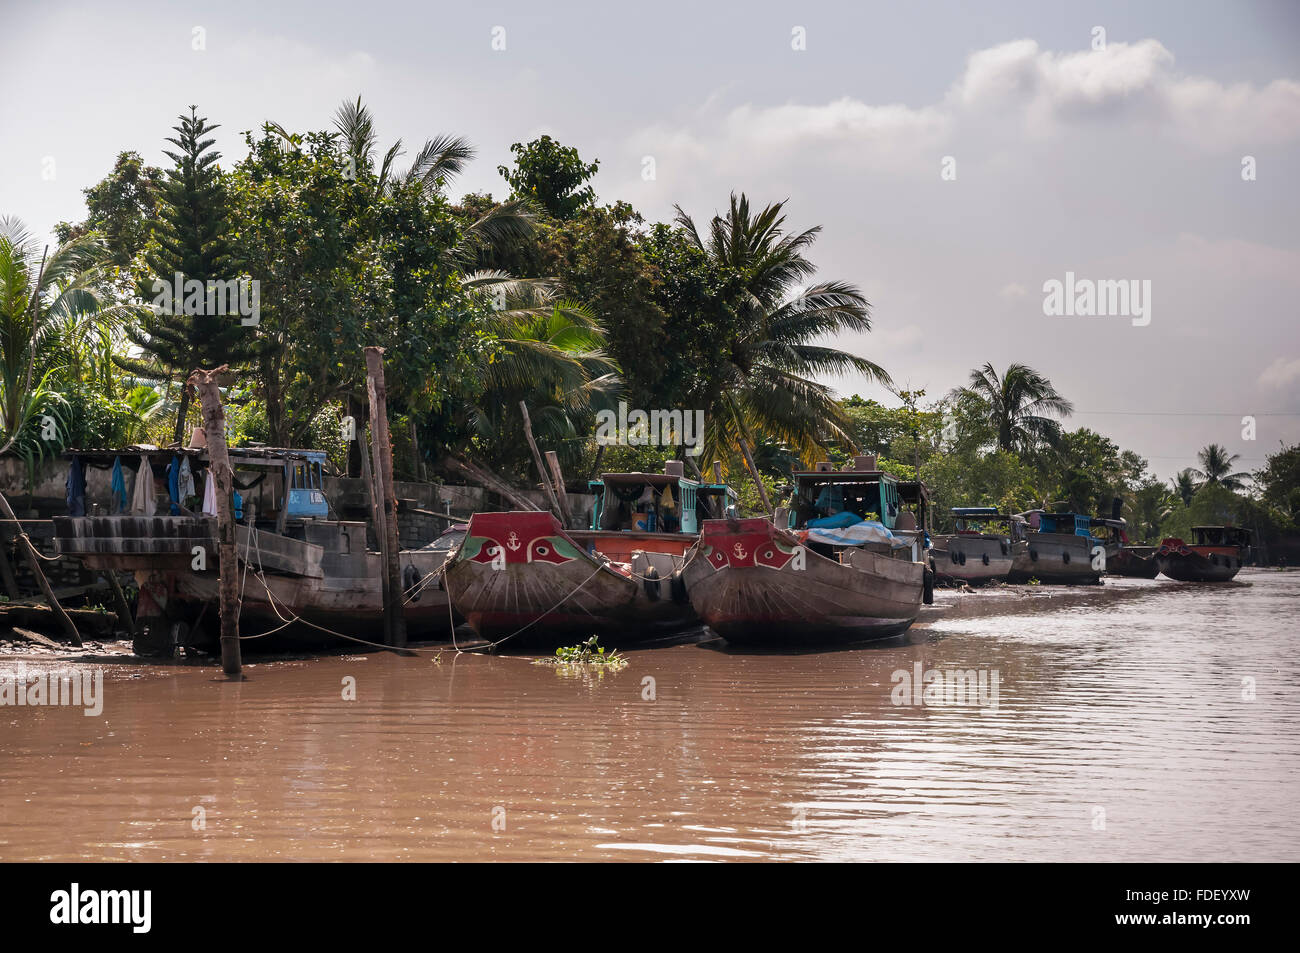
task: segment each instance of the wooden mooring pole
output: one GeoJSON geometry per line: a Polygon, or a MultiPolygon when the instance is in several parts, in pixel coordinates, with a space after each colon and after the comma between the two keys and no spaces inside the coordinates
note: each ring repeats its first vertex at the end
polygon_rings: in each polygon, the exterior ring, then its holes
{"type": "Polygon", "coordinates": [[[231,679],[242,679],[241,649],[239,639],[239,618],[241,606],[233,508],[233,470],[230,463],[225,434],[225,417],[219,390],[219,377],[229,371],[228,364],[211,370],[196,369],[190,376],[187,383],[195,388],[200,400],[209,461],[209,478],[216,481],[216,503],[217,507],[220,641],[223,671],[231,679]]]}
{"type": "Polygon", "coordinates": [[[367,371],[367,387],[369,396],[374,477],[378,485],[375,490],[375,499],[383,501],[384,531],[379,541],[385,564],[384,583],[384,613],[386,641],[389,646],[402,647],[407,644],[403,607],[403,593],[399,563],[399,538],[397,516],[397,503],[393,479],[392,447],[386,408],[386,388],[383,365],[384,347],[371,346],[364,348],[367,371]]]}

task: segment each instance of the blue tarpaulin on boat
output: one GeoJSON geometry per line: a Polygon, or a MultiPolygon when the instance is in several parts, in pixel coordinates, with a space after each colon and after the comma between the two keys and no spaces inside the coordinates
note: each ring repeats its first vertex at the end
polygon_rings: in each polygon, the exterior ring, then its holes
{"type": "Polygon", "coordinates": [[[893,548],[901,548],[911,545],[911,540],[898,537],[881,523],[872,521],[859,521],[853,525],[840,528],[815,528],[810,525],[808,541],[838,546],[858,546],[867,543],[887,543],[893,548]]]}
{"type": "Polygon", "coordinates": [[[863,522],[862,518],[849,511],[843,511],[827,517],[809,520],[806,525],[810,529],[832,529],[848,527],[863,522]]]}

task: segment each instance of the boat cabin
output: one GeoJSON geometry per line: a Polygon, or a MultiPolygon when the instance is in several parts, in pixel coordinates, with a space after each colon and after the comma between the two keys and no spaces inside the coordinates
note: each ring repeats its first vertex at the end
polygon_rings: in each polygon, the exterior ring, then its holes
{"type": "Polygon", "coordinates": [[[921,481],[901,481],[893,475],[876,468],[876,456],[860,454],[844,469],[834,470],[829,462],[819,462],[814,470],[793,472],[794,486],[786,529],[805,529],[810,520],[823,520],[847,513],[865,521],[879,522],[892,531],[911,532],[924,531],[929,503],[929,491],[921,481]]]}
{"type": "Polygon", "coordinates": [[[1038,513],[1039,521],[1038,532],[1044,534],[1075,535],[1092,538],[1093,517],[1087,515],[1072,513],[1050,513],[1039,511],[1031,511],[1038,513]]]}
{"type": "Polygon", "coordinates": [[[995,507],[954,507],[949,510],[955,521],[955,527],[957,535],[1006,535],[1013,541],[1023,540],[1026,536],[1027,524],[1022,516],[1002,513],[995,507]]]}
{"type": "Polygon", "coordinates": [[[1251,532],[1246,529],[1230,526],[1198,526],[1192,528],[1194,539],[1194,545],[1214,547],[1219,546],[1247,548],[1250,544],[1251,538],[1251,532]]]}
{"type": "Polygon", "coordinates": [[[635,473],[604,473],[599,480],[589,480],[589,491],[594,497],[591,530],[698,534],[702,520],[725,518],[738,496],[726,483],[705,483],[684,477],[679,461],[669,461],[663,474],[635,473]]]}
{"type": "Polygon", "coordinates": [[[1127,521],[1122,518],[1093,518],[1091,522],[1092,534],[1095,538],[1123,545],[1127,545],[1129,541],[1126,533],[1127,521]]]}

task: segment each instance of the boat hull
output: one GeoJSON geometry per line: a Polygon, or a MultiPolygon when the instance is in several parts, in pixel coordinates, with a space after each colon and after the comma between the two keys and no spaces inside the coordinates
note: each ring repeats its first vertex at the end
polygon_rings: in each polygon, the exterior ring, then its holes
{"type": "Polygon", "coordinates": [[[1188,546],[1178,539],[1166,539],[1156,551],[1155,560],[1161,573],[1174,580],[1188,582],[1226,582],[1234,578],[1243,566],[1243,552],[1236,547],[1188,546]]]}
{"type": "Polygon", "coordinates": [[[1145,546],[1123,546],[1116,554],[1107,556],[1106,571],[1109,574],[1134,578],[1154,579],[1158,574],[1159,568],[1155,554],[1155,547],[1145,546]]]}
{"type": "Polygon", "coordinates": [[[1030,536],[1024,551],[1015,556],[1007,581],[1018,584],[1029,583],[1033,578],[1045,584],[1092,585],[1100,584],[1100,566],[1093,568],[1093,543],[1089,538],[1075,535],[1034,533],[1030,536]]]}
{"type": "MultiPolygon", "coordinates": [[[[365,524],[318,520],[304,528],[302,539],[236,525],[236,547],[241,577],[240,631],[246,651],[270,650],[383,641],[383,556],[365,550],[365,524]]],[[[219,565],[215,518],[200,517],[61,517],[54,520],[57,551],[79,558],[90,569],[134,573],[139,589],[136,653],[166,656],[178,646],[209,648],[217,644],[219,565]]],[[[447,598],[436,576],[448,557],[446,549],[429,548],[399,552],[405,598],[403,612],[409,641],[447,637],[452,627],[447,598]]]]}
{"type": "Polygon", "coordinates": [[[760,519],[708,521],[683,573],[689,600],[705,623],[726,641],[747,645],[785,647],[852,644],[891,638],[906,632],[918,615],[924,592],[925,563],[858,549],[845,550],[847,562],[835,561],[800,545],[797,538],[760,519]]]}
{"type": "Polygon", "coordinates": [[[1013,543],[1005,537],[990,535],[969,535],[959,534],[936,538],[931,552],[937,577],[941,580],[950,579],[976,586],[1005,581],[1013,568],[1015,557],[1028,547],[1023,541],[1013,543]]]}
{"type": "Polygon", "coordinates": [[[453,607],[482,638],[517,648],[556,647],[596,636],[609,645],[628,644],[699,624],[676,576],[693,537],[643,533],[636,551],[626,551],[628,534],[595,532],[570,535],[549,512],[519,511],[503,513],[479,513],[471,517],[468,534],[446,570],[445,583],[453,607]],[[602,546],[607,547],[616,560],[602,558],[602,546]],[[633,562],[629,568],[616,559],[623,554],[633,562]]]}

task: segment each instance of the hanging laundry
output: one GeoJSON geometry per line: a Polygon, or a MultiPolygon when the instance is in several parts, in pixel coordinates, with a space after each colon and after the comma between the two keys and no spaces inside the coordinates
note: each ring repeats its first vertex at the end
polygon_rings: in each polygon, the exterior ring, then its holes
{"type": "Polygon", "coordinates": [[[126,511],[128,503],[128,496],[120,456],[116,456],[112,470],[111,495],[110,515],[117,515],[126,511]]]}
{"type": "Polygon", "coordinates": [[[182,461],[178,479],[178,498],[183,503],[188,499],[197,495],[195,485],[194,477],[189,457],[185,456],[182,461]]]}
{"type": "Polygon", "coordinates": [[[180,515],[179,498],[179,476],[180,456],[174,456],[167,469],[168,475],[168,491],[170,502],[169,511],[172,516],[180,515]]]}
{"type": "Polygon", "coordinates": [[[215,481],[210,468],[205,472],[204,479],[204,488],[203,501],[201,509],[202,515],[209,516],[217,516],[216,494],[215,481]]]}
{"type": "Polygon", "coordinates": [[[69,516],[78,517],[85,515],[85,476],[83,467],[79,458],[74,456],[71,461],[66,483],[66,497],[69,516]]]}
{"type": "Polygon", "coordinates": [[[130,512],[135,515],[152,516],[156,513],[156,502],[152,469],[147,454],[141,454],[139,469],[136,476],[133,499],[130,512]]]}

